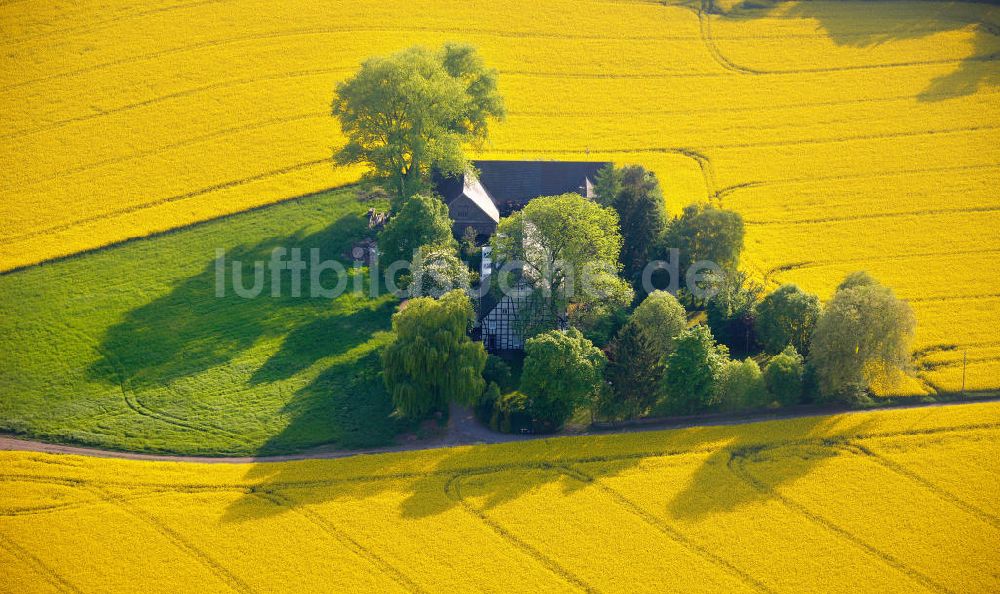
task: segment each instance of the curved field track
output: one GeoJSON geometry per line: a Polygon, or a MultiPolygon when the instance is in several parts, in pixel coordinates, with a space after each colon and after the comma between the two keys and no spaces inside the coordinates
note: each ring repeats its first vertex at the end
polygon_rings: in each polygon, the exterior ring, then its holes
{"type": "Polygon", "coordinates": [[[499,72],[510,114],[478,156],[496,158],[607,159],[651,165],[663,180],[671,211],[697,200],[716,199],[744,213],[749,223],[747,261],[772,283],[795,282],[826,298],[844,273],[866,267],[914,304],[919,321],[918,342],[920,381],[891,389],[895,394],[961,390],[964,357],[966,390],[1000,389],[1000,324],[996,189],[1000,174],[1000,9],[987,3],[944,0],[775,2],[554,0],[543,3],[462,0],[275,2],[259,0],[156,0],[139,6],[116,0],[48,3],[20,0],[0,4],[0,272],[355,181],[361,171],[333,168],[327,160],[341,136],[328,112],[333,88],[369,55],[448,41],[473,43],[499,72]]]}
{"type": "Polygon", "coordinates": [[[215,464],[143,462],[23,452],[0,452],[0,561],[5,569],[0,591],[29,591],[200,590],[249,592],[281,590],[474,591],[669,591],[798,592],[803,591],[996,592],[1000,545],[1000,403],[981,404],[878,412],[625,435],[560,438],[519,443],[293,462],[215,464]]]}

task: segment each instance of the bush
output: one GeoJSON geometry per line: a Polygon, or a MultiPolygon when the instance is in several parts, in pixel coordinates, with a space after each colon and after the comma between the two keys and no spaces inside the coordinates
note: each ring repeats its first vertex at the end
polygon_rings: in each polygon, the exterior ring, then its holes
{"type": "Polygon", "coordinates": [[[802,401],[803,389],[803,382],[805,370],[802,356],[797,352],[793,346],[788,346],[785,350],[771,358],[764,370],[764,379],[768,392],[781,404],[787,406],[797,404],[802,401]]]}
{"type": "Polygon", "coordinates": [[[757,363],[751,357],[742,361],[732,360],[725,363],[720,370],[714,386],[715,400],[722,409],[729,410],[743,410],[763,407],[770,403],[762,373],[757,363]]]}
{"type": "Polygon", "coordinates": [[[504,395],[499,398],[490,425],[494,430],[505,433],[521,433],[526,431],[537,432],[549,432],[553,430],[549,425],[536,423],[531,399],[522,392],[516,391],[504,395]]]}

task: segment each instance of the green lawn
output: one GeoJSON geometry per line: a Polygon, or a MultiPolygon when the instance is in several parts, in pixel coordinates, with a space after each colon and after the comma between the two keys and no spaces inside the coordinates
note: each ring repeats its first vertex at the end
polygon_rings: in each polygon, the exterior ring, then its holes
{"type": "MultiPolygon", "coordinates": [[[[320,248],[323,258],[340,258],[365,231],[364,206],[353,200],[354,190],[349,188],[316,195],[0,277],[0,429],[48,440],[131,450],[191,454],[241,454],[289,452],[319,444],[361,447],[389,443],[402,427],[389,417],[392,408],[379,376],[378,349],[386,340],[396,299],[386,296],[375,299],[352,293],[336,299],[310,297],[307,273],[301,298],[291,298],[287,272],[282,297],[273,298],[268,291],[253,300],[236,296],[230,286],[224,298],[215,297],[215,249],[226,248],[229,259],[243,260],[248,285],[252,279],[251,261],[267,259],[274,247],[320,248]]],[[[327,273],[323,284],[334,286],[334,275],[327,273]]]]}

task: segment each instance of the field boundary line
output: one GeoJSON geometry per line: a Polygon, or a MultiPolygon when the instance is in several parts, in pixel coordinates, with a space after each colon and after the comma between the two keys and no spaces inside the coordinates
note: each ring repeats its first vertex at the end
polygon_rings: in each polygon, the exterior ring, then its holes
{"type": "Polygon", "coordinates": [[[138,519],[159,533],[191,558],[197,561],[232,589],[238,592],[247,593],[252,593],[253,589],[241,579],[225,567],[156,517],[134,506],[127,500],[112,494],[99,487],[90,485],[86,487],[109,504],[138,519]]]}
{"type": "Polygon", "coordinates": [[[727,560],[691,540],[675,529],[666,521],[650,513],[615,489],[607,485],[602,481],[581,470],[565,466],[568,475],[573,476],[578,480],[596,487],[610,497],[620,506],[644,522],[692,552],[741,580],[744,584],[757,591],[771,593],[776,591],[727,560]]]}
{"type": "Polygon", "coordinates": [[[41,575],[44,579],[59,591],[66,592],[81,593],[82,591],[63,577],[33,554],[16,543],[10,537],[0,534],[0,547],[7,551],[13,556],[30,567],[37,573],[41,575]]]}
{"type": "MultiPolygon", "coordinates": [[[[396,454],[411,451],[426,451],[470,445],[500,445],[505,442],[434,443],[413,447],[392,446],[368,450],[340,450],[329,452],[310,452],[262,457],[243,456],[191,456],[164,454],[153,454],[57,444],[0,435],[0,451],[20,451],[140,460],[197,463],[252,464],[324,459],[337,459],[362,455],[396,454]]],[[[612,430],[598,430],[578,435],[548,436],[535,436],[516,441],[544,441],[603,435],[613,435],[706,427],[724,427],[803,418],[828,418],[832,416],[853,416],[900,410],[986,404],[1000,401],[1000,395],[953,401],[896,405],[875,410],[797,411],[775,416],[726,419],[706,419],[684,422],[656,422],[642,425],[618,427],[612,430]]],[[[594,462],[717,452],[725,446],[673,448],[631,452],[617,455],[559,459],[564,463],[594,462]]],[[[981,423],[969,423],[913,430],[847,434],[837,437],[843,439],[881,437],[890,437],[900,435],[930,435],[975,430],[1000,428],[1000,421],[981,423]]],[[[288,486],[323,484],[385,478],[406,478],[455,473],[463,468],[436,471],[392,473],[339,478],[332,482],[302,481],[282,484],[288,486]]],[[[809,443],[809,439],[760,441],[756,445],[795,443],[809,443]]],[[[511,464],[466,468],[512,468],[511,464]]],[[[162,487],[161,483],[148,483],[143,486],[162,487]]],[[[5,476],[32,476],[28,475],[8,475],[0,472],[0,480],[5,476]]],[[[534,464],[525,461],[521,466],[534,464]]]]}
{"type": "MultiPolygon", "coordinates": [[[[808,520],[843,538],[883,562],[926,587],[937,592],[952,593],[949,589],[942,586],[921,572],[910,567],[892,555],[877,548],[849,531],[826,518],[813,512],[802,504],[780,493],[775,489],[757,478],[745,467],[747,455],[768,451],[772,451],[784,446],[768,448],[739,448],[732,451],[727,466],[734,475],[765,496],[773,498],[808,520]]],[[[832,443],[825,444],[810,444],[810,446],[824,448],[834,451],[841,449],[832,443]]]]}
{"type": "Polygon", "coordinates": [[[847,441],[842,447],[855,455],[869,457],[885,468],[907,479],[920,485],[933,494],[971,515],[1000,530],[1000,518],[965,501],[956,495],[914,472],[903,465],[888,458],[855,441],[847,441]]]}
{"type": "Polygon", "coordinates": [[[356,555],[372,564],[394,581],[401,585],[406,589],[413,592],[422,592],[426,591],[400,570],[384,559],[368,547],[362,544],[319,514],[305,506],[272,489],[251,489],[252,494],[258,498],[299,515],[356,555]]]}
{"type": "Polygon", "coordinates": [[[516,549],[538,562],[571,585],[587,592],[598,592],[595,588],[526,541],[520,538],[465,500],[461,493],[461,482],[465,477],[493,473],[491,472],[465,472],[455,474],[445,483],[444,490],[446,496],[456,502],[469,514],[485,525],[516,549]]]}

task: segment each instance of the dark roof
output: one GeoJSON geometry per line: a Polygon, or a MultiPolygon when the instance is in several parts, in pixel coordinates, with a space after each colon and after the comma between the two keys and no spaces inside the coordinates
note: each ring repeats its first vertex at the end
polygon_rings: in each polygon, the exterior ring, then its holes
{"type": "MultiPolygon", "coordinates": [[[[597,172],[609,163],[603,162],[528,161],[503,161],[479,160],[471,163],[477,169],[480,183],[497,204],[512,202],[523,204],[536,197],[558,195],[573,192],[587,195],[586,180],[595,183],[597,172]]],[[[435,184],[438,192],[447,203],[462,193],[464,175],[446,179],[435,175],[435,184]]]]}

